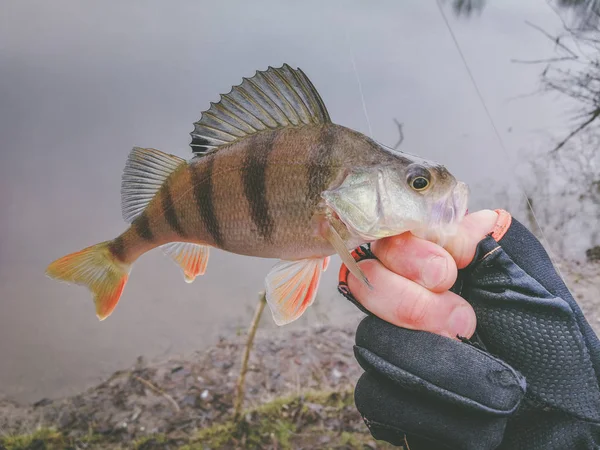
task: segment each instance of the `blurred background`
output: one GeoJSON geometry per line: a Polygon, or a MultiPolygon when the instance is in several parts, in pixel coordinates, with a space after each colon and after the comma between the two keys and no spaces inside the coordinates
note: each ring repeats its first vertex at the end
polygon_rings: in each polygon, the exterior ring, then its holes
{"type": "MultiPolygon", "coordinates": [[[[446,16],[476,84],[471,79],[436,1],[290,1],[228,2],[143,0],[87,2],[69,0],[0,0],[0,396],[23,403],[73,394],[100,381],[116,370],[131,365],[139,354],[153,360],[206,348],[246,327],[272,262],[213,251],[206,274],[190,285],[183,283],[179,269],[157,249],[138,260],[116,312],[102,324],[98,321],[87,289],[58,283],[45,277],[45,266],[59,256],[118,235],[125,228],[120,209],[120,176],[132,146],[153,147],[188,159],[191,125],[214,100],[257,70],[286,63],[303,69],[318,89],[334,121],[393,147],[400,139],[396,120],[403,125],[401,150],[441,162],[472,188],[471,209],[506,207],[537,233],[555,257],[585,261],[599,243],[600,165],[596,119],[600,112],[600,79],[596,1],[501,0],[441,2],[446,16]],[[527,196],[536,214],[526,207],[527,196]]],[[[362,315],[335,291],[339,259],[334,258],[313,307],[290,327],[303,328],[309,325],[357,323],[362,315]]],[[[281,333],[267,311],[260,324],[276,342],[281,333]]]]}

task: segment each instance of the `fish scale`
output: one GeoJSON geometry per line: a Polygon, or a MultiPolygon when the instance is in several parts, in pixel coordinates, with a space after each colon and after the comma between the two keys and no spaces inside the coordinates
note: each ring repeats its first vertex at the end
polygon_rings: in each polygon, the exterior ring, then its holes
{"type": "Polygon", "coordinates": [[[134,148],[127,161],[122,180],[122,215],[131,225],[120,236],[58,259],[48,266],[47,275],[57,279],[86,286],[93,292],[97,315],[102,321],[114,311],[127,281],[132,264],[147,251],[160,246],[181,268],[187,283],[205,273],[211,247],[242,255],[280,259],[265,278],[266,297],[276,323],[282,325],[297,319],[315,299],[322,273],[327,267],[330,256],[337,253],[352,273],[369,286],[368,281],[348,251],[361,244],[409,231],[422,235],[439,235],[452,232],[466,211],[468,192],[465,184],[459,182],[442,166],[415,156],[393,150],[354,130],[332,123],[323,101],[311,82],[301,70],[286,65],[257,73],[232,89],[208,109],[194,125],[191,146],[195,156],[188,161],[155,149],[134,148]]]}

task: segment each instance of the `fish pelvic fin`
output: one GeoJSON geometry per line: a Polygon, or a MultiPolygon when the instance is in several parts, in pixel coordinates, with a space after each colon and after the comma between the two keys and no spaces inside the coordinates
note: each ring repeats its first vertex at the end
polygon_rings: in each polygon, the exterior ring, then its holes
{"type": "Polygon", "coordinates": [[[281,68],[270,67],[265,71],[258,71],[250,78],[244,78],[241,84],[233,87],[229,93],[221,95],[219,103],[212,103],[209,109],[203,112],[199,121],[194,123],[195,128],[191,134],[192,140],[190,145],[194,154],[200,156],[214,151],[220,146],[229,144],[261,131],[293,126],[331,123],[330,117],[323,101],[311,81],[299,68],[293,69],[285,63],[281,68]]]}
{"type": "Polygon", "coordinates": [[[122,212],[124,220],[130,223],[141,214],[163,185],[169,176],[179,168],[187,164],[186,160],[155,149],[134,147],[129,155],[123,172],[121,186],[122,212]]]}
{"type": "Polygon", "coordinates": [[[97,318],[102,321],[107,318],[115,308],[126,284],[131,266],[118,260],[113,253],[110,246],[113,241],[107,241],[86,248],[82,250],[65,256],[51,263],[47,268],[46,273],[49,277],[62,281],[74,284],[87,286],[93,295],[97,318]]]}
{"type": "Polygon", "coordinates": [[[340,257],[342,261],[348,268],[350,272],[370,289],[373,288],[370,282],[353,257],[351,253],[347,248],[345,243],[342,238],[336,230],[333,224],[328,219],[322,228],[323,237],[330,243],[340,257]]]}
{"type": "Polygon", "coordinates": [[[285,325],[298,319],[310,305],[314,302],[322,273],[326,270],[329,262],[329,257],[323,258],[307,259],[296,261],[279,261],[268,274],[265,281],[267,302],[271,310],[275,323],[279,326],[285,325]]]}
{"type": "Polygon", "coordinates": [[[172,260],[182,268],[186,283],[192,283],[197,276],[205,274],[209,256],[209,246],[191,243],[179,242],[174,242],[160,246],[165,254],[169,256],[172,260]]]}

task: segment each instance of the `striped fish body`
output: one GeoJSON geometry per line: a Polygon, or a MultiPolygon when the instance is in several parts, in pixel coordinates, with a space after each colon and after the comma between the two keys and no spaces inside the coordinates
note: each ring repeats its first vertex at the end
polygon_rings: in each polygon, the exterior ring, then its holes
{"type": "Polygon", "coordinates": [[[324,211],[322,193],[339,184],[346,173],[361,160],[367,160],[369,151],[376,151],[373,143],[349,129],[332,124],[297,127],[259,133],[221,149],[217,152],[192,160],[188,169],[192,175],[188,178],[193,186],[180,185],[184,191],[177,206],[188,210],[188,214],[178,214],[185,222],[185,230],[196,230],[196,240],[227,251],[244,255],[292,260],[327,256],[335,253],[334,247],[317,230],[324,211]],[[192,213],[189,204],[193,204],[197,209],[192,213]]]}
{"type": "Polygon", "coordinates": [[[280,325],[294,321],[314,301],[322,272],[327,268],[329,256],[337,253],[356,276],[370,284],[347,250],[364,242],[433,224],[449,224],[466,211],[466,187],[458,182],[441,166],[386,148],[358,132],[332,123],[319,95],[303,73],[285,66],[280,69],[270,68],[243,82],[203,114],[192,135],[192,147],[196,156],[189,161],[152,149],[133,148],[123,173],[122,192],[123,217],[132,225],[118,237],[61,258],[47,268],[48,275],[64,281],[87,285],[94,294],[97,316],[102,320],[112,313],[119,299],[134,261],[144,253],[159,246],[181,267],[188,283],[205,272],[211,247],[242,255],[280,259],[265,279],[266,297],[276,323],[280,325]]]}
{"type": "Polygon", "coordinates": [[[205,245],[243,255],[291,260],[329,256],[336,252],[329,242],[319,233],[318,226],[324,210],[322,192],[338,184],[350,167],[377,147],[352,130],[333,124],[320,126],[308,126],[263,132],[225,147],[214,153],[193,159],[188,163],[182,163],[165,181],[145,209],[132,223],[131,227],[114,241],[112,248],[122,262],[129,263],[151,249],[172,242],[188,242],[205,245]],[[348,158],[348,152],[355,150],[357,158],[348,158]]]}

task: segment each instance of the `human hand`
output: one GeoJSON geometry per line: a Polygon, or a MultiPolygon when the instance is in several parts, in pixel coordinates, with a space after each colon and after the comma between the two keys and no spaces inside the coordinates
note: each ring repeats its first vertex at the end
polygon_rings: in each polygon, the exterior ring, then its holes
{"type": "Polygon", "coordinates": [[[488,211],[466,216],[456,239],[447,246],[446,252],[408,236],[394,238],[373,245],[373,253],[363,248],[355,250],[355,257],[373,284],[374,291],[366,290],[341,267],[340,291],[369,315],[358,326],[354,353],[364,372],[355,389],[355,404],[374,437],[413,450],[588,450],[600,448],[600,343],[539,242],[529,231],[507,213],[501,211],[493,225],[488,211]],[[437,279],[422,275],[423,263],[433,254],[456,264],[437,271],[437,279]],[[476,333],[470,318],[454,328],[444,316],[460,310],[474,312],[477,318],[476,333]],[[453,339],[456,334],[472,335],[470,339],[453,339]],[[451,293],[446,289],[456,279],[451,293]],[[404,239],[405,247],[397,246],[404,239]]]}
{"type": "Polygon", "coordinates": [[[373,286],[373,291],[342,267],[340,278],[341,283],[346,284],[354,299],[365,309],[382,319],[392,324],[403,328],[427,331],[445,336],[455,338],[459,336],[469,338],[475,333],[476,319],[474,310],[466,300],[449,290],[456,282],[458,270],[467,266],[474,257],[477,245],[484,237],[493,231],[498,219],[498,213],[490,210],[483,210],[467,215],[462,221],[455,236],[451,238],[445,248],[407,233],[373,242],[370,249],[376,259],[368,259],[361,261],[359,265],[373,286]]]}

